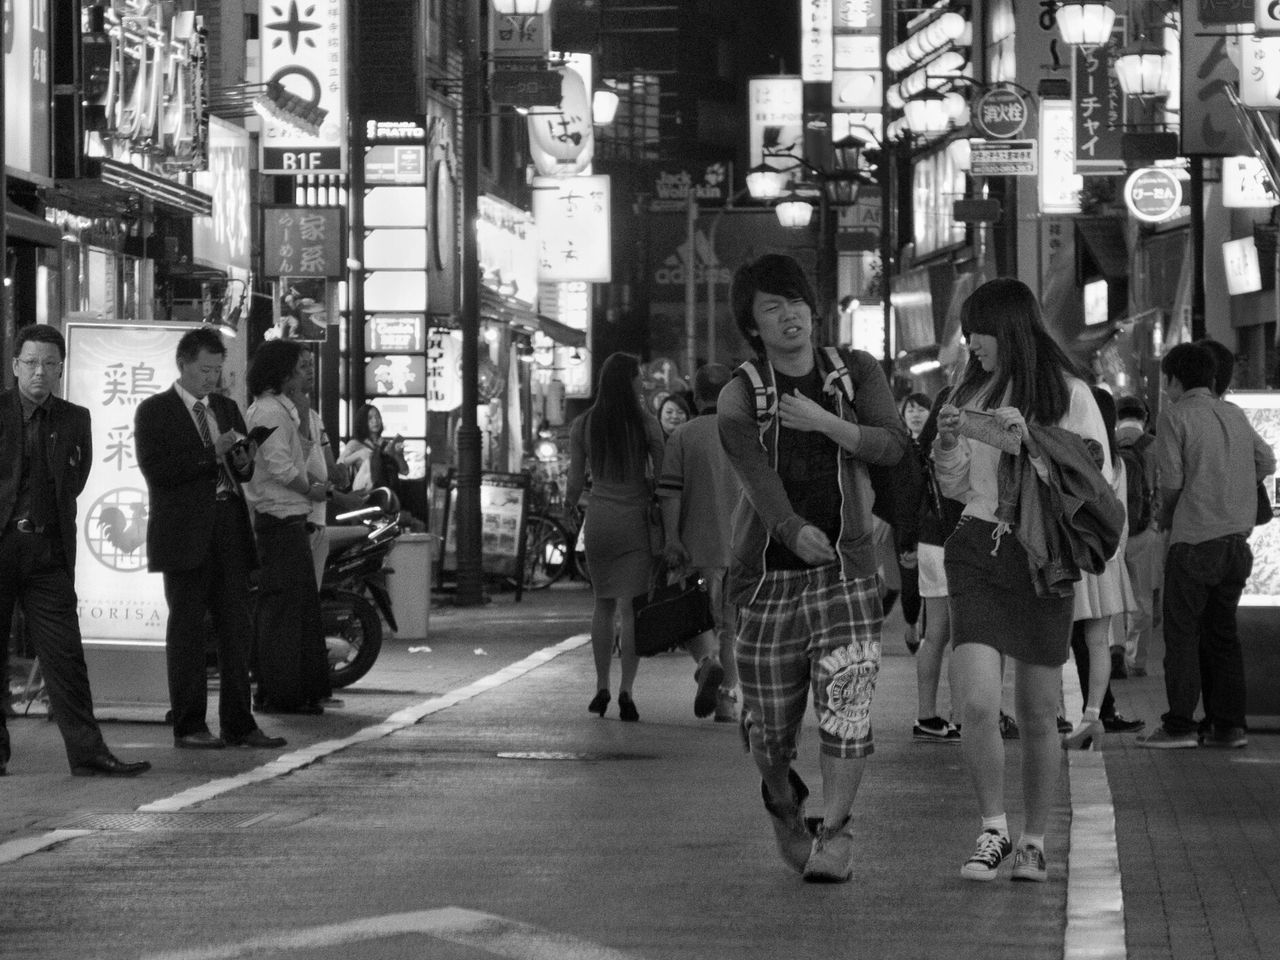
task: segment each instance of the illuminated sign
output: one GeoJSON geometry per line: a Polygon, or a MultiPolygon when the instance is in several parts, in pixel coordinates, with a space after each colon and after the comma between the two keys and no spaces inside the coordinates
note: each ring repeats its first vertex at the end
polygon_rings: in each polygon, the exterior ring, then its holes
{"type": "Polygon", "coordinates": [[[429,331],[426,356],[427,364],[427,410],[446,413],[455,409],[462,403],[461,371],[462,334],[455,330],[434,328],[429,331]]]}
{"type": "Polygon", "coordinates": [[[801,74],[803,82],[829,82],[832,78],[833,41],[833,21],[832,0],[805,0],[800,6],[800,44],[801,74]]]}
{"type": "Polygon", "coordinates": [[[748,83],[749,167],[757,166],[768,158],[771,165],[778,169],[788,169],[803,156],[803,79],[795,76],[752,77],[748,83]]]}
{"type": "Polygon", "coordinates": [[[957,150],[954,146],[927,156],[912,166],[913,216],[917,255],[922,256],[949,246],[963,243],[965,238],[965,225],[955,220],[953,213],[953,199],[965,196],[965,173],[957,162],[957,150]]]}
{"type": "Polygon", "coordinates": [[[194,186],[212,197],[212,215],[192,219],[193,261],[218,268],[230,266],[245,270],[250,269],[250,221],[251,202],[249,182],[251,138],[246,130],[215,117],[210,117],[207,171],[194,174],[194,186]]]}
{"type": "Polygon", "coordinates": [[[365,350],[370,353],[385,353],[422,352],[425,347],[425,318],[421,315],[374,314],[366,317],[365,324],[365,350]]]}
{"type": "Polygon", "coordinates": [[[1039,207],[1042,214],[1074,214],[1080,212],[1080,193],[1083,187],[1083,177],[1074,171],[1074,109],[1070,101],[1058,99],[1043,99],[1040,105],[1039,118],[1039,165],[1041,173],[1038,179],[1039,207]]]}
{"type": "Polygon", "coordinates": [[[110,45],[110,67],[104,102],[106,125],[100,138],[109,158],[166,173],[205,169],[207,128],[204,117],[208,86],[205,71],[207,52],[203,29],[194,11],[177,11],[174,4],[158,4],[148,0],[121,0],[106,7],[105,23],[110,45]],[[138,164],[137,157],[155,158],[138,164]]]}
{"type": "Polygon", "coordinates": [[[71,323],[67,325],[66,398],[89,409],[93,427],[92,469],[78,501],[78,543],[75,578],[81,634],[87,639],[140,640],[163,644],[167,617],[162,576],[148,573],[145,534],[149,513],[148,489],[136,462],[133,428],[138,403],[168,388],[176,377],[175,349],[186,327],[115,324],[104,325],[71,323]]]}
{"type": "Polygon", "coordinates": [[[340,0],[322,0],[301,4],[293,0],[262,0],[260,7],[262,77],[264,82],[280,84],[286,92],[300,99],[307,111],[322,118],[313,131],[293,122],[285,110],[263,119],[261,172],[265,174],[346,173],[346,116],[343,49],[347,39],[344,22],[345,3],[340,0]]]}
{"type": "MultiPolygon", "coordinates": [[[[1249,537],[1249,545],[1255,559],[1240,600],[1240,607],[1280,607],[1280,528],[1280,523],[1273,522],[1254,527],[1249,537]]],[[[1231,391],[1229,400],[1242,409],[1254,429],[1273,450],[1280,449],[1280,391],[1231,391]]],[[[1280,490],[1276,490],[1275,475],[1262,478],[1273,503],[1280,502],[1280,490]]]]}
{"type": "Polygon", "coordinates": [[[1228,295],[1235,295],[1260,291],[1262,287],[1260,267],[1256,245],[1254,238],[1250,236],[1222,243],[1222,248],[1228,295]]]}
{"type": "Polygon", "coordinates": [[[566,281],[611,282],[610,177],[603,175],[566,178],[535,178],[533,186],[533,211],[538,237],[537,275],[540,282],[566,281]]]}
{"type": "Polygon", "coordinates": [[[365,152],[365,182],[370,185],[391,184],[424,185],[426,181],[426,147],[421,145],[403,145],[379,144],[367,148],[365,152]]]}
{"type": "Polygon", "coordinates": [[[1280,37],[1240,37],[1240,64],[1239,93],[1241,102],[1248,107],[1270,110],[1280,109],[1280,37]]]}
{"type": "Polygon", "coordinates": [[[1098,279],[1083,284],[1083,304],[1085,325],[1090,326],[1104,323],[1109,319],[1108,296],[1108,285],[1106,279],[1098,279]]]}
{"type": "Polygon", "coordinates": [[[302,276],[341,279],[345,277],[345,259],[343,255],[343,209],[336,207],[264,207],[262,241],[265,277],[302,276]]]}
{"type": "Polygon", "coordinates": [[[1074,47],[1072,78],[1072,95],[1075,111],[1075,167],[1078,172],[1091,174],[1122,173],[1125,169],[1121,148],[1123,130],[1126,120],[1126,96],[1119,83],[1113,67],[1116,52],[1123,41],[1124,17],[1117,17],[1113,32],[1114,43],[1096,47],[1074,47]]]}
{"type": "Polygon", "coordinates": [[[985,135],[994,139],[1009,139],[1019,136],[1026,127],[1030,111],[1029,104],[1016,89],[1005,87],[998,87],[985,92],[979,100],[973,115],[974,123],[985,135]]]}
{"type": "Polygon", "coordinates": [[[50,131],[49,0],[4,0],[4,137],[5,163],[16,169],[46,176],[50,174],[50,131]]]}
{"type": "Polygon", "coordinates": [[[1182,204],[1182,185],[1174,173],[1167,169],[1158,167],[1150,167],[1133,171],[1124,184],[1124,200],[1129,211],[1135,218],[1148,223],[1157,223],[1172,218],[1182,204]]]}
{"type": "Polygon", "coordinates": [[[367,358],[365,368],[365,391],[367,395],[390,396],[424,396],[427,392],[427,357],[420,355],[396,354],[367,358]]]}
{"type": "Polygon", "coordinates": [[[1222,205],[1227,208],[1269,208],[1280,204],[1280,198],[1260,159],[1253,156],[1225,157],[1222,162],[1222,205]]]}
{"type": "MultiPolygon", "coordinates": [[[[534,220],[529,213],[490,195],[477,197],[477,224],[476,237],[479,261],[486,285],[499,292],[530,304],[536,303],[538,275],[538,245],[535,235],[534,220]]],[[[549,182],[573,184],[583,178],[569,178],[563,181],[553,178],[549,182]]]]}

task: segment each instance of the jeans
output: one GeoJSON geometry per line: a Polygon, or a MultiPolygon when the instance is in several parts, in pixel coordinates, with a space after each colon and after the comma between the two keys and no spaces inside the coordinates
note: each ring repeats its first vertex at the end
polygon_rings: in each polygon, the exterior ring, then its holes
{"type": "Polygon", "coordinates": [[[1162,718],[1166,730],[1173,734],[1195,733],[1197,726],[1193,718],[1197,701],[1203,690],[1206,721],[1218,728],[1244,727],[1246,710],[1243,656],[1237,628],[1237,607],[1254,559],[1244,534],[1234,534],[1195,544],[1173,543],[1166,558],[1163,603],[1165,650],[1164,669],[1169,710],[1162,718]]]}

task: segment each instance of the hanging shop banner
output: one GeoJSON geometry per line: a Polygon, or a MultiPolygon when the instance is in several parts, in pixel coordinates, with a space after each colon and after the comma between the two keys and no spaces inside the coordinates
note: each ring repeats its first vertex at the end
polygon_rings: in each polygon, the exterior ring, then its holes
{"type": "Polygon", "coordinates": [[[1280,37],[1240,37],[1240,69],[1239,92],[1241,101],[1245,106],[1258,109],[1273,110],[1280,109],[1280,37]]]}
{"type": "Polygon", "coordinates": [[[212,213],[209,217],[197,216],[192,218],[192,258],[195,263],[220,269],[230,266],[242,270],[250,269],[251,199],[249,186],[251,138],[246,130],[212,115],[209,119],[208,166],[206,171],[195,173],[193,180],[194,186],[212,197],[212,213]]]}
{"type": "Polygon", "coordinates": [[[149,512],[147,487],[136,461],[133,428],[137,406],[148,397],[167,389],[176,377],[175,349],[187,326],[68,323],[67,327],[66,398],[89,409],[93,430],[93,449],[80,453],[93,459],[86,486],[78,498],[75,582],[81,633],[85,639],[128,640],[163,645],[168,612],[161,576],[147,573],[146,534],[149,512]]]}
{"type": "Polygon", "coordinates": [[[1226,208],[1270,208],[1280,204],[1280,197],[1261,160],[1255,156],[1225,157],[1222,163],[1222,205],[1226,208]]]}
{"type": "Polygon", "coordinates": [[[754,167],[768,159],[769,164],[779,169],[788,169],[796,165],[803,156],[803,80],[797,76],[751,77],[748,82],[749,166],[754,167]]]}
{"type": "Polygon", "coordinates": [[[1238,83],[1239,78],[1238,61],[1240,37],[1225,35],[1222,27],[1212,25],[1239,21],[1225,18],[1248,18],[1244,3],[1183,3],[1183,21],[1181,29],[1180,154],[1184,156],[1231,156],[1252,154],[1229,100],[1223,90],[1226,85],[1238,83]]]}
{"type": "Polygon", "coordinates": [[[320,207],[272,206],[263,208],[262,244],[265,277],[304,276],[343,279],[345,275],[343,209],[338,207],[320,207]]]}
{"type": "Polygon", "coordinates": [[[5,164],[16,169],[48,177],[50,173],[50,103],[51,95],[49,61],[49,0],[6,0],[4,7],[4,134],[5,164]]]}
{"type": "Polygon", "coordinates": [[[1039,111],[1039,167],[1041,172],[1037,182],[1039,207],[1041,214],[1066,215],[1080,213],[1080,194],[1083,187],[1083,176],[1074,172],[1074,109],[1070,101],[1061,99],[1043,99],[1039,111]]]}
{"type": "Polygon", "coordinates": [[[346,99],[344,84],[345,10],[347,5],[339,0],[319,0],[301,5],[294,0],[260,0],[262,78],[267,84],[279,84],[283,92],[278,98],[268,94],[264,104],[268,116],[263,119],[261,172],[268,174],[339,174],[347,172],[346,99]]]}
{"type": "Polygon", "coordinates": [[[833,53],[833,19],[832,0],[807,0],[800,4],[800,43],[801,73],[803,82],[828,82],[832,81],[833,53]]]}
{"type": "Polygon", "coordinates": [[[1222,249],[1228,295],[1234,295],[1256,292],[1262,289],[1261,271],[1258,253],[1254,237],[1250,236],[1225,242],[1222,249]]]}
{"type": "Polygon", "coordinates": [[[578,281],[607,283],[611,281],[610,179],[607,175],[591,175],[565,179],[536,177],[533,186],[533,214],[538,240],[538,282],[578,281]]]}
{"type": "Polygon", "coordinates": [[[1123,41],[1123,18],[1117,17],[1113,35],[1113,43],[1093,48],[1076,47],[1073,59],[1072,82],[1072,96],[1075,112],[1075,170],[1082,174],[1116,174],[1125,172],[1126,166],[1122,156],[1121,145],[1126,117],[1126,97],[1112,67],[1119,46],[1123,41]]]}
{"type": "Polygon", "coordinates": [[[462,373],[461,369],[462,335],[459,331],[441,328],[432,328],[428,335],[426,355],[427,399],[427,410],[435,412],[449,412],[458,408],[462,401],[462,373]]]}

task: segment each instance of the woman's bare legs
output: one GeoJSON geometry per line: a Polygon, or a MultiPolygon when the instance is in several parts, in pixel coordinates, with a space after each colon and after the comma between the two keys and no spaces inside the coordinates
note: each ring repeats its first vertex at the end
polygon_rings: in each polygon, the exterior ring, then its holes
{"type": "Polygon", "coordinates": [[[1004,778],[1004,747],[999,728],[1000,703],[1002,683],[1000,654],[993,648],[979,643],[962,643],[952,650],[952,675],[958,682],[959,689],[952,692],[953,702],[959,701],[963,728],[962,755],[977,797],[980,815],[986,819],[1005,813],[1004,778]]]}
{"type": "MultiPolygon", "coordinates": [[[[925,597],[923,601],[925,625],[924,635],[916,656],[917,690],[918,703],[917,718],[922,720],[937,716],[937,695],[941,677],[941,669],[947,645],[950,639],[950,624],[948,598],[925,597]]],[[[954,688],[951,695],[954,710],[957,700],[954,688]]]]}
{"type": "MultiPolygon", "coordinates": [[[[617,602],[614,598],[604,598],[596,597],[592,618],[591,635],[593,657],[597,678],[597,690],[608,690],[610,685],[610,677],[615,635],[615,622],[617,602]]],[[[631,647],[634,649],[634,638],[631,647]]]]}
{"type": "MultiPolygon", "coordinates": [[[[1062,668],[1027,663],[1014,659],[1017,719],[1021,731],[1022,753],[1022,772],[1026,834],[1043,836],[1047,827],[1048,812],[1052,803],[1062,761],[1060,738],[1056,723],[1056,713],[1062,668]]],[[[1104,663],[1109,667],[1109,659],[1104,659],[1104,663]]]]}

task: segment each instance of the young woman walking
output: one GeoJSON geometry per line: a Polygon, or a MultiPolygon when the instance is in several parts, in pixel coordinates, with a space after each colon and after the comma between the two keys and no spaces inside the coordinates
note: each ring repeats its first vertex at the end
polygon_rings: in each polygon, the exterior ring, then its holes
{"type": "Polygon", "coordinates": [[[962,752],[978,801],[983,826],[974,852],[960,869],[963,877],[984,882],[994,879],[1002,862],[1013,853],[1005,804],[1003,743],[999,728],[1002,654],[1014,660],[1016,716],[1021,730],[1025,824],[1013,866],[1013,880],[1047,880],[1044,838],[1061,762],[1061,749],[1056,721],[1061,669],[1067,658],[1073,611],[1073,597],[1039,597],[1029,569],[1028,558],[1015,532],[998,520],[1000,448],[961,435],[962,416],[989,420],[1003,430],[1012,431],[1029,453],[1037,453],[1026,422],[1060,426],[1109,449],[1105,427],[1088,386],[1076,374],[1074,364],[1046,331],[1034,293],[1020,281],[1003,277],[983,284],[964,303],[961,320],[971,355],[951,401],[941,409],[933,455],[942,493],[966,504],[959,524],[945,546],[945,567],[952,617],[954,671],[962,704],[963,728],[962,752]]]}
{"type": "Polygon", "coordinates": [[[565,496],[568,504],[577,506],[590,476],[589,517],[584,536],[588,568],[595,598],[591,634],[598,689],[587,709],[603,717],[610,701],[610,669],[617,621],[622,663],[618,702],[620,719],[635,722],[639,716],[631,693],[638,666],[632,599],[649,588],[656,552],[661,553],[661,544],[652,543],[650,514],[656,478],[661,474],[664,440],[658,421],[643,409],[640,398],[641,384],[638,359],[631,354],[613,353],[602,366],[594,405],[571,424],[571,460],[565,496]]]}

